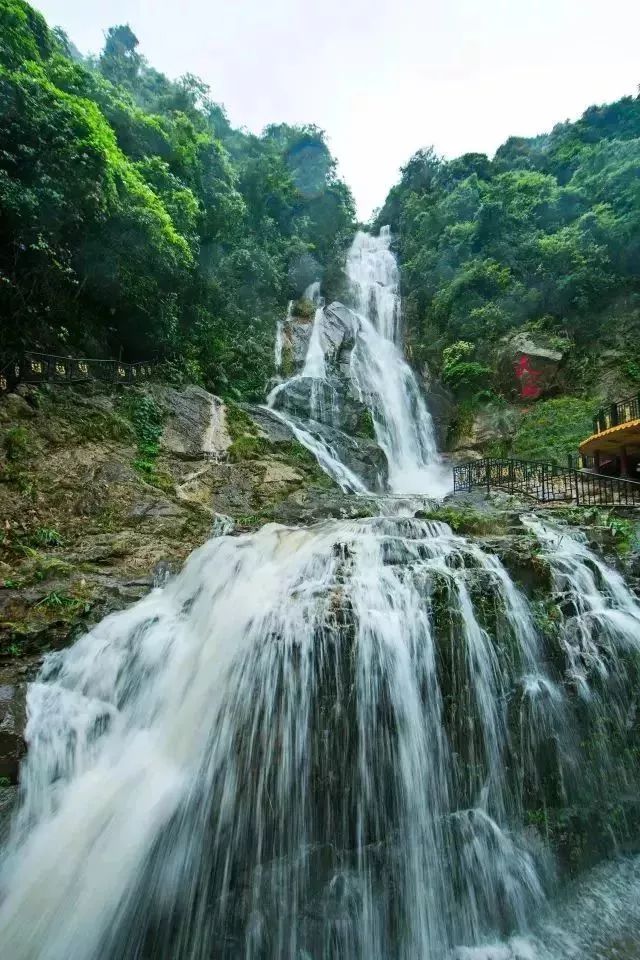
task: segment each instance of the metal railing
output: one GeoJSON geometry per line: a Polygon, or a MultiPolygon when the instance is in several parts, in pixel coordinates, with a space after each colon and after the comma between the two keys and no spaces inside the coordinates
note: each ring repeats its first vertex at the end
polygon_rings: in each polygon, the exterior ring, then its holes
{"type": "Polygon", "coordinates": [[[87,358],[71,358],[30,351],[0,368],[0,393],[4,393],[20,383],[76,383],[90,381],[99,381],[107,383],[133,384],[151,378],[156,361],[145,361],[137,363],[127,363],[119,361],[87,358]]]}
{"type": "Polygon", "coordinates": [[[464,463],[454,467],[454,491],[466,491],[482,488],[488,492],[492,489],[497,489],[510,493],[521,493],[542,502],[574,502],[578,505],[613,505],[640,506],[640,482],[599,474],[586,470],[559,467],[554,461],[530,461],[514,459],[486,459],[464,463]]]}
{"type": "Polygon", "coordinates": [[[594,418],[593,425],[593,431],[595,435],[606,430],[633,420],[640,419],[640,395],[636,395],[627,399],[612,404],[605,408],[601,409],[594,418]]]}

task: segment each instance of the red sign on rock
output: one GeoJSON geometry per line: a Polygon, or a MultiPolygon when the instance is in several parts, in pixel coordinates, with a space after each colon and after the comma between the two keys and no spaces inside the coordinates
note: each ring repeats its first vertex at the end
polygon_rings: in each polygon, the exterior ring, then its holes
{"type": "Polygon", "coordinates": [[[543,372],[534,368],[530,357],[522,354],[519,359],[514,362],[514,373],[520,385],[520,394],[522,399],[536,399],[540,396],[542,389],[540,382],[543,372]]]}

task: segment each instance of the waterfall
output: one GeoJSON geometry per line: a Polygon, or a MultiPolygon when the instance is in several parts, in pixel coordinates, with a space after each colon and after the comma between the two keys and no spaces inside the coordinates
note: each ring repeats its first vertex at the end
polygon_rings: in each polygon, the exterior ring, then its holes
{"type": "MultiPolygon", "coordinates": [[[[377,237],[361,232],[356,235],[346,261],[346,272],[356,324],[355,345],[351,353],[349,373],[351,383],[361,402],[370,410],[377,442],[388,460],[388,489],[395,494],[423,494],[440,498],[451,489],[450,473],[442,464],[438,454],[432,420],[415,375],[402,356],[400,338],[401,303],[399,295],[397,262],[390,248],[391,236],[388,228],[383,228],[377,237]]],[[[317,456],[319,447],[323,452],[318,462],[343,488],[355,493],[368,488],[361,477],[345,486],[345,468],[354,475],[334,451],[327,457],[327,444],[317,427],[318,423],[337,423],[339,399],[328,371],[323,340],[325,312],[318,282],[305,291],[305,297],[315,303],[316,309],[305,361],[301,372],[273,390],[268,401],[272,408],[291,385],[302,380],[311,380],[311,387],[303,424],[298,417],[281,410],[280,414],[297,430],[298,439],[317,456]]]]}
{"type": "Polygon", "coordinates": [[[274,366],[276,373],[280,373],[282,366],[282,361],[284,342],[284,335],[285,325],[291,320],[293,305],[293,300],[289,300],[285,321],[279,320],[276,325],[276,336],[274,346],[274,366]]]}
{"type": "MultiPolygon", "coordinates": [[[[270,414],[284,422],[346,492],[369,492],[341,425],[347,402],[370,414],[376,439],[367,441],[388,460],[388,491],[404,497],[379,497],[380,517],[327,521],[305,529],[268,524],[254,534],[232,537],[224,517],[211,540],[192,554],[183,570],[126,611],[109,616],[68,649],[48,655],[28,694],[28,754],[22,766],[19,804],[0,864],[0,945],[9,960],[489,960],[576,960],[638,956],[640,860],[629,856],[597,868],[575,886],[560,885],[557,849],[580,830],[599,839],[601,858],[615,846],[639,793],[640,605],[620,576],[567,527],[529,514],[513,518],[546,590],[523,592],[496,555],[437,520],[419,519],[425,495],[441,496],[450,485],[436,449],[431,418],[415,376],[401,354],[398,272],[387,229],[377,237],[359,233],[346,260],[352,307],[325,308],[317,282],[305,294],[316,307],[312,326],[289,313],[276,340],[276,367],[296,322],[308,339],[304,364],[269,395],[270,414]]],[[[571,865],[583,855],[580,848],[565,855],[571,865]]]]}
{"type": "MultiPolygon", "coordinates": [[[[29,694],[28,752],[21,778],[22,801],[0,875],[0,941],[11,960],[258,960],[417,960],[585,957],[604,936],[604,925],[581,923],[577,896],[561,934],[546,904],[554,877],[548,850],[525,829],[524,807],[539,788],[539,766],[570,802],[600,779],[603,792],[612,785],[597,767],[603,749],[626,723],[640,664],[639,607],[617,575],[578,541],[532,517],[522,518],[539,543],[562,608],[556,647],[547,650],[536,625],[533,607],[496,557],[437,522],[405,516],[399,515],[291,529],[269,524],[253,535],[217,537],[193,553],[181,574],[123,613],[111,615],[68,650],[49,655],[29,694]],[[615,679],[616,704],[601,743],[587,747],[572,736],[584,704],[605,696],[604,669],[615,679]]],[[[603,871],[581,893],[620,916],[615,900],[619,873],[603,871]]],[[[638,889],[638,867],[628,868],[638,889]]]]}

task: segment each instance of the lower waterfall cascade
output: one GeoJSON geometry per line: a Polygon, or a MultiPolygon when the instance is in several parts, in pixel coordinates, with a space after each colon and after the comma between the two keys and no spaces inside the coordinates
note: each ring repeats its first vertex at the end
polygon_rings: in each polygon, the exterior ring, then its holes
{"type": "MultiPolygon", "coordinates": [[[[389,234],[376,238],[358,235],[348,259],[359,326],[348,364],[353,383],[372,411],[375,435],[388,460],[388,494],[378,496],[379,515],[294,528],[269,523],[253,534],[215,536],[191,554],[182,571],[125,611],[110,615],[67,649],[48,655],[28,695],[27,755],[21,769],[19,802],[0,862],[0,943],[7,960],[587,960],[637,960],[640,949],[640,755],[640,604],[620,574],[595,553],[581,532],[553,518],[517,511],[509,520],[530,546],[544,594],[512,569],[492,541],[458,535],[429,508],[448,489],[427,405],[397,346],[401,317],[389,234]],[[612,812],[602,833],[607,850],[570,881],[558,854],[576,810],[592,825],[603,810],[612,812]],[[623,844],[636,815],[636,846],[623,844]]],[[[368,488],[304,418],[272,408],[342,487],[357,494],[368,488]]],[[[319,301],[313,324],[323,323],[319,301]]]]}

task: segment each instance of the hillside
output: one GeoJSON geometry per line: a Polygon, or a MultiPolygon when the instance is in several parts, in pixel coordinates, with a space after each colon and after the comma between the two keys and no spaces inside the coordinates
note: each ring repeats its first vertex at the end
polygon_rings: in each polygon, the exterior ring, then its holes
{"type": "Polygon", "coordinates": [[[550,134],[529,139],[512,136],[491,158],[474,152],[446,162],[428,148],[411,157],[376,218],[376,226],[391,224],[401,265],[408,351],[416,365],[428,364],[431,377],[439,376],[453,393],[458,405],[457,421],[449,438],[450,446],[469,436],[469,424],[478,411],[492,441],[522,452],[542,454],[546,445],[564,456],[589,426],[592,413],[603,400],[617,399],[638,389],[640,381],[640,98],[625,97],[615,103],[589,108],[577,122],[558,124],[550,134]],[[522,390],[512,367],[524,337],[543,356],[551,352],[557,365],[537,386],[522,390]],[[520,422],[521,407],[537,408],[533,420],[520,422]],[[504,406],[515,399],[521,406],[507,411],[504,406]],[[559,435],[549,439],[550,426],[559,435]]]}
{"type": "Polygon", "coordinates": [[[270,125],[260,137],[230,127],[223,107],[213,101],[206,85],[190,73],[173,82],[150,66],[138,52],[138,40],[127,25],[110,28],[100,57],[84,59],[60,29],[51,30],[39,13],[22,0],[0,0],[0,112],[3,118],[0,185],[0,357],[28,347],[65,355],[118,356],[125,360],[164,359],[172,379],[195,381],[223,395],[260,398],[271,373],[275,321],[310,282],[322,277],[328,289],[338,290],[344,246],[353,233],[354,209],[349,189],[339,180],[322,131],[313,126],[270,125]]]}

